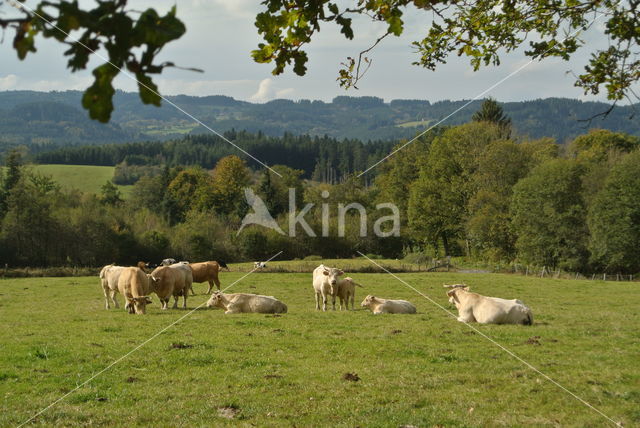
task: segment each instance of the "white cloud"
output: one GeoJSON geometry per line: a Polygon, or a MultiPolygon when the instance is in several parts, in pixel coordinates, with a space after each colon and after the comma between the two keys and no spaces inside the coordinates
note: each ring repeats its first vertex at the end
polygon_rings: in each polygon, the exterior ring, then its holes
{"type": "Polygon", "coordinates": [[[295,89],[291,88],[284,88],[280,89],[276,88],[273,79],[267,78],[260,81],[257,92],[249,97],[249,101],[256,102],[266,102],[273,99],[278,98],[284,98],[293,93],[295,89]]]}
{"type": "Polygon", "coordinates": [[[10,74],[4,77],[0,77],[0,90],[10,90],[15,89],[18,79],[16,75],[14,74],[10,74]]]}

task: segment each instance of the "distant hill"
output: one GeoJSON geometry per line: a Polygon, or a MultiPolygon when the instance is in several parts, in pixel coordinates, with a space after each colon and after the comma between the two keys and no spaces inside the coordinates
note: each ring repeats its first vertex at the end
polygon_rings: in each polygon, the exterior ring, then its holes
{"type": "MultiPolygon", "coordinates": [[[[338,139],[353,138],[364,141],[408,138],[445,117],[463,105],[465,101],[448,101],[394,100],[388,103],[377,97],[335,97],[331,103],[306,100],[276,100],[263,104],[254,104],[223,96],[198,97],[182,95],[168,98],[221,133],[233,129],[278,136],[288,133],[296,135],[327,135],[338,139]]],[[[187,134],[209,133],[171,106],[165,104],[160,108],[142,105],[136,93],[117,92],[114,102],[116,107],[111,123],[105,125],[89,120],[80,103],[81,91],[52,92],[6,91],[0,93],[0,151],[7,146],[22,144],[32,147],[32,151],[48,150],[54,146],[87,145],[133,141],[164,140],[183,136],[187,134]]],[[[618,107],[605,118],[596,118],[589,122],[580,122],[608,110],[609,104],[557,98],[550,98],[531,101],[503,103],[504,110],[511,118],[517,134],[533,138],[552,137],[561,143],[594,127],[640,135],[640,121],[630,119],[634,111],[632,107],[618,107]]],[[[481,101],[476,101],[446,121],[445,124],[457,124],[469,121],[472,114],[479,108],[481,101]]]]}

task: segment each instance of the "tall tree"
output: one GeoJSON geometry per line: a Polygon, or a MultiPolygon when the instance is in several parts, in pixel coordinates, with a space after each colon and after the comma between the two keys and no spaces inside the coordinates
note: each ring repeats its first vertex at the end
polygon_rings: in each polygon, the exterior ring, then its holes
{"type": "Polygon", "coordinates": [[[504,112],[501,106],[494,99],[490,98],[482,103],[480,110],[474,113],[471,120],[478,122],[488,122],[493,123],[501,127],[505,132],[505,137],[509,138],[511,130],[511,120],[504,112]]]}
{"type": "Polygon", "coordinates": [[[516,247],[518,251],[518,256],[522,261],[554,268],[558,267],[571,270],[579,270],[585,267],[587,259],[587,248],[588,232],[586,224],[586,208],[582,196],[582,180],[583,168],[573,160],[558,159],[546,162],[534,168],[530,174],[515,185],[511,208],[514,230],[517,235],[516,247]]]}
{"type": "Polygon", "coordinates": [[[494,124],[484,123],[471,123],[446,130],[441,136],[435,138],[430,148],[426,163],[420,172],[419,177],[411,187],[408,209],[409,224],[415,236],[430,244],[442,243],[446,255],[451,254],[453,240],[458,239],[466,239],[464,226],[468,218],[468,204],[477,189],[472,179],[478,168],[478,160],[481,154],[490,143],[501,139],[501,129],[494,124]]]}
{"type": "Polygon", "coordinates": [[[640,258],[638,249],[640,248],[640,186],[640,151],[636,151],[624,158],[618,165],[614,166],[606,180],[604,187],[596,197],[589,211],[588,223],[591,234],[589,245],[592,261],[607,272],[614,272],[635,273],[640,271],[640,258]]]}

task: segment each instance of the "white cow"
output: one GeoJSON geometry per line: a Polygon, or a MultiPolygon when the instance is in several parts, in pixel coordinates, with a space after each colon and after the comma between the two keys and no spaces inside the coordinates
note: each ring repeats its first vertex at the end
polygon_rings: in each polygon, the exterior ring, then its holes
{"type": "Polygon", "coordinates": [[[510,300],[484,296],[470,292],[468,287],[462,284],[444,286],[452,289],[446,293],[450,303],[455,305],[459,314],[458,321],[463,322],[477,322],[483,324],[518,324],[531,325],[533,322],[533,316],[531,310],[521,301],[516,299],[510,300]]]}
{"type": "Polygon", "coordinates": [[[218,307],[225,310],[225,314],[244,313],[287,313],[287,307],[284,303],[272,296],[267,296],[244,293],[224,294],[219,291],[215,291],[207,303],[207,307],[218,307]]]}
{"type": "Polygon", "coordinates": [[[169,266],[174,264],[178,262],[174,259],[172,258],[168,258],[163,260],[162,259],[161,265],[165,266],[169,266]]]}
{"type": "Polygon", "coordinates": [[[179,271],[183,276],[184,286],[186,291],[183,296],[184,300],[184,304],[183,306],[186,310],[187,291],[190,290],[192,295],[195,295],[192,284],[193,282],[193,273],[192,269],[189,264],[185,264],[181,262],[178,262],[173,264],[169,265],[170,268],[179,271]]]}
{"type": "Polygon", "coordinates": [[[111,264],[103,267],[99,275],[105,298],[105,303],[106,309],[110,309],[109,300],[110,298],[115,308],[119,308],[118,302],[115,298],[115,296],[118,292],[118,280],[120,275],[124,268],[124,267],[111,264]]]}
{"type": "Polygon", "coordinates": [[[255,269],[263,269],[267,267],[267,266],[266,262],[254,262],[254,265],[255,269]]]}
{"type": "Polygon", "coordinates": [[[339,288],[338,283],[338,277],[344,274],[342,270],[325,266],[321,263],[313,272],[313,285],[315,293],[316,309],[319,310],[320,306],[319,302],[321,297],[323,303],[322,310],[326,312],[327,296],[331,296],[332,300],[332,309],[335,310],[335,303],[339,288]]]}
{"type": "Polygon", "coordinates": [[[351,301],[351,307],[353,311],[355,309],[354,305],[355,295],[355,286],[362,287],[362,285],[357,283],[350,277],[346,277],[338,280],[338,295],[340,303],[340,311],[344,306],[347,311],[349,308],[349,301],[351,301]]]}
{"type": "Polygon", "coordinates": [[[367,307],[375,314],[387,313],[396,314],[415,314],[416,310],[415,306],[406,300],[395,300],[378,298],[372,295],[368,295],[361,304],[362,307],[367,307]]]}

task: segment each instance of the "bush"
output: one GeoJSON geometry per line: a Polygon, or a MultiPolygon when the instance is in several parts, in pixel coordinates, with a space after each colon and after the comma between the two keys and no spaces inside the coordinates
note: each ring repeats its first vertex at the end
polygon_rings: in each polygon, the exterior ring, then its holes
{"type": "Polygon", "coordinates": [[[303,258],[304,261],[320,261],[324,258],[318,255],[310,255],[303,258]]]}

